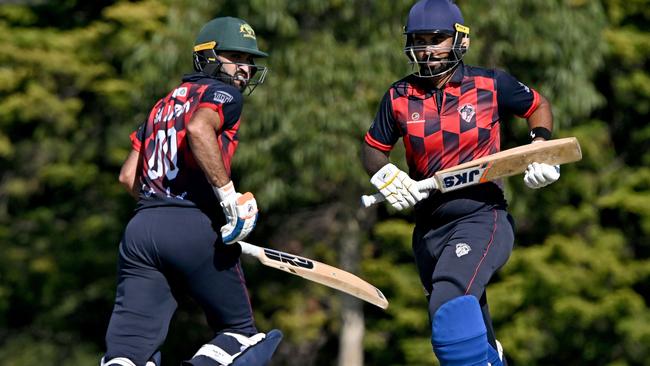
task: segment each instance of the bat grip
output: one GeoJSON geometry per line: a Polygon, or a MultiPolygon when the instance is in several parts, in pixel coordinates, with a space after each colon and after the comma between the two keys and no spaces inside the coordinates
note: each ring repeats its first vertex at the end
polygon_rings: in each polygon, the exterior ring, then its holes
{"type": "Polygon", "coordinates": [[[258,257],[260,252],[261,252],[261,248],[252,244],[242,241],[238,241],[243,253],[251,256],[258,257]]]}
{"type": "MultiPolygon", "coordinates": [[[[361,203],[362,207],[368,208],[375,204],[385,201],[384,195],[380,193],[376,193],[372,195],[363,195],[361,198],[361,203]]],[[[435,178],[433,177],[416,182],[417,186],[420,191],[425,190],[430,191],[438,188],[435,178]]]]}

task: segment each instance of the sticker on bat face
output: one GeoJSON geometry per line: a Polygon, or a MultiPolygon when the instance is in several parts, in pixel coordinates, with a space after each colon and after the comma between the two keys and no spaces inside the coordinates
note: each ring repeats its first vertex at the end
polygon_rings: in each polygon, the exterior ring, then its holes
{"type": "Polygon", "coordinates": [[[439,175],[443,184],[441,191],[445,192],[458,189],[486,181],[483,179],[489,168],[489,164],[483,164],[481,165],[439,175]]]}
{"type": "Polygon", "coordinates": [[[266,255],[269,259],[295,267],[298,267],[308,269],[313,269],[314,267],[313,262],[305,258],[294,256],[287,253],[277,251],[266,248],[264,251],[266,255]]]}

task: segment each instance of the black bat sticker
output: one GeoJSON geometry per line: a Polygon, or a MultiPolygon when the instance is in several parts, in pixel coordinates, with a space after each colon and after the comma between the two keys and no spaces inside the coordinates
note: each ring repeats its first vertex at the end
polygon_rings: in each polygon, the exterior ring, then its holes
{"type": "Polygon", "coordinates": [[[314,266],[313,262],[307,259],[291,255],[286,253],[264,248],[264,251],[267,257],[270,259],[296,267],[299,267],[313,270],[314,266]]]}

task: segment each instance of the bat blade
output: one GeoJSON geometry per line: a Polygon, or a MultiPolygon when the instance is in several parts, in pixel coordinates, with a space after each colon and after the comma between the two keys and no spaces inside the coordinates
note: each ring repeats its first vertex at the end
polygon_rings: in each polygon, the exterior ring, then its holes
{"type": "Polygon", "coordinates": [[[249,243],[239,241],[243,253],[253,256],[259,260],[262,264],[270,267],[275,268],[346,293],[384,309],[388,308],[388,301],[379,289],[364,280],[353,274],[335,267],[316,261],[295,255],[267,248],[259,247],[249,243]]]}
{"type": "MultiPolygon", "coordinates": [[[[509,149],[437,172],[431,177],[418,182],[421,190],[439,189],[442,193],[493,180],[523,173],[529,164],[534,162],[558,165],[579,161],[582,157],[581,149],[577,138],[573,137],[538,142],[509,149]]],[[[362,196],[361,203],[364,208],[385,200],[384,196],[380,193],[362,196]]]]}
{"type": "Polygon", "coordinates": [[[581,148],[576,137],[565,138],[538,142],[509,149],[449,168],[435,173],[435,178],[438,183],[438,188],[442,193],[489,181],[522,173],[526,170],[527,166],[534,162],[552,165],[559,165],[579,161],[582,157],[581,148]]]}

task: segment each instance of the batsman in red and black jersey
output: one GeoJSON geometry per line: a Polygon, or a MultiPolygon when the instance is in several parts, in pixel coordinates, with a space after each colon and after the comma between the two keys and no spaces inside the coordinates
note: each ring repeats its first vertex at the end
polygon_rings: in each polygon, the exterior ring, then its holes
{"type": "Polygon", "coordinates": [[[266,366],[282,337],[278,330],[260,334],[255,326],[250,302],[239,258],[241,249],[236,242],[245,238],[254,228],[257,220],[257,206],[254,196],[249,192],[240,195],[230,177],[231,160],[238,146],[238,133],[243,104],[242,92],[250,91],[264,80],[266,68],[256,65],[253,59],[268,56],[258,49],[254,31],[246,22],[238,18],[222,17],[208,22],[200,31],[194,46],[194,73],[184,77],[181,83],[153,106],[146,121],[131,136],[132,150],[122,167],[119,180],[138,200],[135,214],[126,227],[119,247],[118,280],[115,303],[106,334],[106,351],[100,366],[161,366],[160,348],[166,338],[170,321],[177,307],[177,295],[190,295],[203,308],[214,336],[182,364],[199,366],[242,365],[266,366]]]}
{"type": "Polygon", "coordinates": [[[179,206],[200,208],[215,219],[223,221],[218,199],[192,151],[188,134],[188,126],[195,113],[202,108],[210,110],[217,114],[220,125],[216,131],[216,139],[226,175],[230,176],[230,165],[238,143],[238,132],[243,104],[242,94],[236,87],[199,73],[184,76],[182,83],[165,97],[157,102],[151,111],[147,120],[130,136],[133,150],[141,158],[139,172],[139,181],[136,187],[138,198],[138,209],[160,206],[179,206]]]}
{"type": "MultiPolygon", "coordinates": [[[[433,176],[435,172],[500,151],[500,124],[504,115],[513,114],[528,120],[532,141],[550,139],[553,122],[550,104],[542,95],[505,72],[466,65],[461,61],[469,46],[469,28],[465,25],[459,8],[451,0],[421,0],[411,8],[405,29],[406,39],[405,53],[416,72],[392,84],[384,95],[375,118],[365,137],[362,160],[373,184],[397,210],[415,206],[416,223],[413,236],[413,250],[422,283],[427,293],[432,331],[431,341],[434,352],[442,365],[506,365],[500,343],[495,338],[487,304],[486,287],[493,274],[505,264],[511,253],[514,241],[513,221],[507,211],[507,205],[500,183],[489,182],[446,193],[421,191],[414,182],[433,176]],[[404,144],[408,174],[389,162],[389,153],[400,138],[404,144]]],[[[550,165],[533,163],[528,167],[524,180],[530,188],[540,188],[559,179],[559,169],[550,165]]]]}

